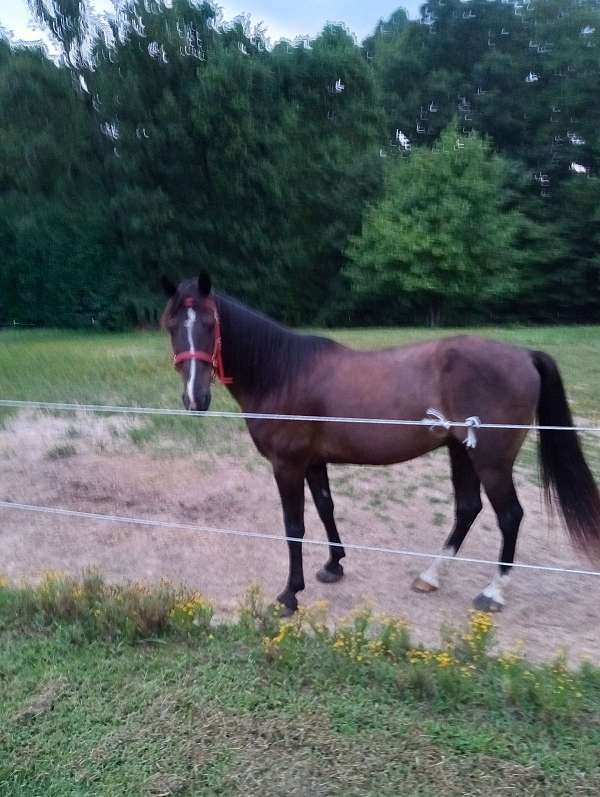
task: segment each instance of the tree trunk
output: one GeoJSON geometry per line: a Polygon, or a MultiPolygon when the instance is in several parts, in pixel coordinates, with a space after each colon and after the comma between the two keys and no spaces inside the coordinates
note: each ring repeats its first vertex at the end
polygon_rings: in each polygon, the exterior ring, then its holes
{"type": "Polygon", "coordinates": [[[431,328],[437,327],[440,325],[442,316],[442,309],[443,301],[441,297],[435,296],[430,299],[428,311],[428,323],[431,328]]]}

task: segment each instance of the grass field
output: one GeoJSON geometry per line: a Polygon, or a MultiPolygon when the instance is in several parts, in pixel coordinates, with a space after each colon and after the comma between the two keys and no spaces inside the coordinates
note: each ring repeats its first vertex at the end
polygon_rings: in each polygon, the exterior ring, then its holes
{"type": "MultiPolygon", "coordinates": [[[[56,331],[8,331],[0,332],[0,397],[13,399],[181,408],[181,384],[170,366],[168,339],[162,333],[99,334],[56,331]]],[[[366,349],[407,343],[460,333],[472,333],[546,351],[557,359],[574,413],[587,421],[600,423],[600,328],[590,326],[572,326],[532,327],[519,327],[454,330],[415,329],[411,328],[337,330],[317,331],[353,347],[366,349]]],[[[159,438],[164,449],[171,452],[171,441],[222,451],[232,450],[242,426],[238,421],[199,425],[190,415],[189,419],[156,417],[143,420],[131,434],[133,441],[141,445],[153,443],[159,438]]],[[[584,441],[592,469],[600,477],[600,440],[588,435],[584,441]]],[[[238,407],[221,386],[214,386],[211,409],[234,410],[238,407]]],[[[531,442],[522,452],[521,463],[527,465],[535,479],[535,451],[531,442]]],[[[0,409],[0,424],[13,412],[0,409]]]]}
{"type": "MultiPolygon", "coordinates": [[[[0,395],[7,398],[96,403],[117,403],[164,407],[180,405],[180,386],[170,367],[168,339],[160,333],[110,334],[104,335],[50,331],[9,331],[0,332],[0,395]]],[[[404,329],[372,329],[329,331],[324,333],[347,345],[366,349],[407,343],[458,333],[473,333],[547,351],[557,359],[576,413],[587,418],[600,419],[600,329],[596,327],[521,327],[454,330],[404,329]]],[[[229,402],[223,390],[216,391],[216,403],[220,408],[229,402]]]]}
{"type": "Polygon", "coordinates": [[[291,624],[277,622],[254,596],[246,602],[240,624],[216,627],[187,625],[168,629],[160,625],[161,600],[148,592],[134,600],[130,590],[99,598],[97,585],[61,584],[55,576],[35,593],[0,587],[0,680],[0,794],[6,797],[120,795],[353,795],[419,797],[520,794],[529,797],[593,797],[600,788],[600,672],[589,667],[569,674],[559,662],[539,668],[510,655],[497,659],[487,655],[493,631],[484,615],[474,615],[470,625],[454,634],[445,650],[433,653],[412,647],[406,632],[392,620],[377,628],[365,613],[334,632],[324,630],[322,608],[291,624]]]}
{"type": "MultiPolygon", "coordinates": [[[[405,647],[390,655],[374,655],[368,643],[382,638],[376,628],[363,633],[355,622],[348,632],[310,633],[286,631],[264,610],[252,609],[250,622],[181,634],[142,623],[139,605],[125,621],[117,597],[107,610],[104,598],[89,599],[76,617],[67,610],[86,593],[72,584],[70,596],[23,591],[0,583],[0,797],[74,797],[130,795],[383,795],[409,797],[521,794],[525,797],[592,797],[600,793],[600,672],[590,666],[568,674],[560,663],[537,668],[517,658],[495,659],[470,648],[473,629],[462,630],[450,647],[433,653],[405,647]]],[[[0,333],[0,398],[180,407],[180,384],[169,363],[167,339],[159,334],[102,335],[46,331],[10,331],[0,333]]],[[[549,352],[558,360],[576,415],[600,422],[600,330],[592,326],[471,330],[549,352]]],[[[192,435],[211,445],[233,445],[239,424],[217,428],[179,419],[149,419],[134,430],[133,443],[146,446],[156,433],[177,440],[192,435]]],[[[403,343],[440,334],[429,330],[345,330],[328,334],[350,345],[366,348],[403,343]]],[[[213,408],[235,408],[223,389],[216,387],[213,408]]],[[[598,445],[588,446],[593,465],[599,472],[598,445]]],[[[533,462],[532,448],[526,449],[524,463],[533,462]]],[[[154,624],[160,608],[151,599],[154,624]]]]}

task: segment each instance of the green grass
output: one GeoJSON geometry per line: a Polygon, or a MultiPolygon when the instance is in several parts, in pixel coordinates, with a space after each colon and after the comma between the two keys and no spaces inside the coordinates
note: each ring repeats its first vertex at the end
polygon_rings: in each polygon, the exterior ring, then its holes
{"type": "MultiPolygon", "coordinates": [[[[181,381],[170,366],[168,339],[161,333],[98,334],[85,332],[8,330],[0,334],[0,397],[5,398],[78,403],[89,403],[181,408],[181,381]]],[[[459,333],[473,333],[547,351],[558,360],[574,414],[596,424],[600,420],[600,328],[588,326],[517,327],[458,330],[441,330],[405,328],[330,330],[322,332],[349,346],[365,349],[397,345],[459,333]]],[[[159,456],[177,456],[185,448],[218,456],[235,453],[250,469],[256,458],[246,435],[240,435],[244,424],[236,421],[201,423],[191,416],[187,418],[154,417],[137,419],[127,433],[132,443],[159,456]]],[[[537,483],[537,456],[534,438],[529,438],[519,457],[519,466],[537,483]]],[[[600,438],[587,434],[583,440],[589,464],[595,474],[600,476],[600,438]]],[[[214,385],[212,410],[236,410],[237,406],[223,387],[214,385]]],[[[0,428],[14,412],[0,409],[0,428]]],[[[344,492],[352,495],[352,485],[348,485],[344,492]]],[[[56,457],[64,456],[64,452],[57,451],[56,457]]]]}
{"type": "MultiPolygon", "coordinates": [[[[8,330],[0,334],[0,398],[76,403],[89,403],[181,408],[181,381],[170,366],[168,339],[161,333],[102,334],[46,330],[42,331],[8,330]]],[[[551,326],[442,330],[402,328],[381,329],[328,330],[324,333],[350,346],[367,349],[409,343],[451,334],[469,332],[547,351],[558,359],[574,413],[595,422],[600,420],[600,330],[596,327],[551,326]]],[[[231,452],[238,445],[241,423],[231,422],[206,425],[191,417],[186,419],[162,417],[139,419],[129,433],[132,442],[141,448],[149,444],[165,453],[177,453],[184,440],[191,446],[221,453],[231,452]]],[[[212,408],[233,410],[237,407],[223,387],[214,386],[212,408]]],[[[600,448],[592,443],[589,453],[595,470],[600,473],[600,448]]],[[[532,448],[524,451],[521,462],[529,468],[535,461],[532,448]]],[[[13,412],[0,409],[0,427],[13,412]]]]}
{"type": "MultiPolygon", "coordinates": [[[[90,403],[129,404],[141,406],[180,407],[180,384],[170,365],[168,339],[161,333],[100,334],[56,331],[8,331],[0,333],[0,394],[6,398],[90,403]]],[[[577,414],[600,418],[600,328],[587,326],[577,327],[553,326],[549,327],[519,327],[458,330],[403,329],[363,329],[328,331],[324,333],[350,346],[367,349],[408,343],[457,333],[473,333],[547,351],[557,358],[577,414]]],[[[216,405],[222,407],[231,404],[220,387],[215,392],[216,405]]]]}
{"type": "MultiPolygon", "coordinates": [[[[82,590],[54,578],[52,591],[43,586],[23,597],[23,589],[0,585],[0,796],[5,797],[120,795],[357,795],[417,797],[520,794],[559,797],[597,794],[600,787],[600,671],[587,667],[569,674],[560,662],[537,668],[515,657],[494,658],[487,653],[493,631],[484,616],[475,614],[467,630],[454,632],[443,652],[412,648],[406,629],[394,620],[380,626],[364,611],[335,631],[324,626],[321,606],[292,623],[279,623],[255,591],[248,597],[239,624],[206,628],[181,643],[166,624],[142,644],[97,638],[81,632],[90,626],[89,616],[71,612],[95,599],[98,612],[113,619],[113,632],[127,615],[147,621],[173,594],[144,592],[142,604],[131,587],[103,594],[98,581],[82,590]],[[125,606],[119,620],[113,611],[116,603],[125,606]],[[42,601],[45,613],[29,612],[42,601]]],[[[106,637],[107,626],[98,627],[99,637],[106,637]]]]}
{"type": "MultiPolygon", "coordinates": [[[[104,334],[58,331],[9,331],[0,334],[0,397],[21,400],[36,400],[52,402],[104,404],[114,405],[181,408],[181,381],[170,364],[169,345],[167,336],[157,333],[104,334]]],[[[191,416],[187,418],[154,417],[142,419],[129,432],[132,442],[141,447],[158,440],[172,440],[180,443],[183,438],[196,447],[206,444],[212,449],[230,449],[242,426],[237,420],[217,429],[199,423],[191,416]]],[[[235,409],[236,405],[222,387],[215,387],[212,409],[235,409]]],[[[14,412],[0,410],[0,425],[14,412]]]]}
{"type": "Polygon", "coordinates": [[[67,444],[63,445],[58,445],[53,447],[48,451],[46,455],[47,459],[54,460],[68,458],[73,456],[77,454],[77,449],[71,444],[67,444]]]}

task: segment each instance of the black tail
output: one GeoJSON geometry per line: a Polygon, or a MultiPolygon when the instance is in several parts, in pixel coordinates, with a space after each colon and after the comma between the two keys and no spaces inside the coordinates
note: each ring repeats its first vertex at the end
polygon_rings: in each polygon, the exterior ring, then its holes
{"type": "MultiPolygon", "coordinates": [[[[558,502],[570,537],[576,545],[594,558],[600,557],[600,494],[583,455],[576,432],[543,430],[540,434],[539,459],[542,483],[548,503],[558,502]]],[[[541,378],[541,388],[537,412],[539,426],[572,426],[573,422],[559,370],[554,360],[544,352],[531,351],[533,362],[541,378]]]]}

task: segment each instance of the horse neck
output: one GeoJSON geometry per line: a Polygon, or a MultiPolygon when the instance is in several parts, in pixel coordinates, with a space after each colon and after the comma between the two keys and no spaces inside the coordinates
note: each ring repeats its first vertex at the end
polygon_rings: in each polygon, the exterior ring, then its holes
{"type": "Polygon", "coordinates": [[[233,380],[229,390],[242,407],[251,407],[289,382],[290,376],[284,353],[293,350],[295,346],[301,345],[300,336],[269,319],[225,297],[217,296],[221,324],[222,352],[225,374],[233,380]]]}

